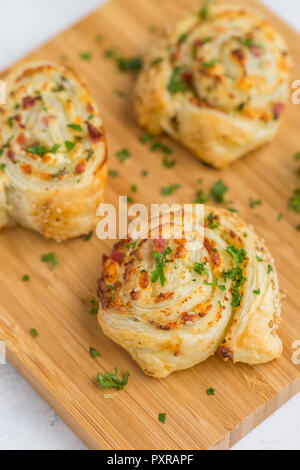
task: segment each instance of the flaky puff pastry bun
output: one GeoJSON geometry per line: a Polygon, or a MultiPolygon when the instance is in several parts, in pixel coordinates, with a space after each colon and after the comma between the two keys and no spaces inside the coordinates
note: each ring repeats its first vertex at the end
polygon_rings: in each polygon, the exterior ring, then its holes
{"type": "Polygon", "coordinates": [[[229,4],[208,4],[196,14],[190,14],[177,23],[155,43],[145,61],[145,66],[138,79],[135,96],[135,106],[139,124],[152,134],[166,133],[182,143],[203,161],[217,168],[223,168],[242,156],[271,140],[277,131],[282,113],[289,94],[289,79],[292,62],[285,41],[271,25],[251,9],[229,4]]]}
{"type": "Polygon", "coordinates": [[[97,206],[102,202],[107,173],[107,149],[102,120],[87,88],[72,70],[56,64],[48,63],[31,63],[14,71],[6,78],[7,90],[7,104],[0,109],[0,227],[17,223],[42,234],[46,237],[61,241],[88,233],[95,227],[97,206]]]}
{"type": "Polygon", "coordinates": [[[161,226],[159,239],[155,240],[147,239],[122,241],[115,246],[110,256],[104,256],[102,277],[99,282],[99,295],[100,301],[99,322],[104,334],[128,351],[146,374],[158,378],[164,378],[174,371],[190,368],[210,357],[219,349],[224,359],[253,365],[268,362],[280,356],[283,346],[277,334],[281,310],[277,276],[273,261],[266,246],[249,225],[245,224],[238,216],[224,209],[205,207],[204,225],[193,239],[200,242],[202,247],[192,251],[184,232],[182,239],[164,239],[169,223],[161,226]],[[159,261],[163,264],[158,268],[159,261]]]}

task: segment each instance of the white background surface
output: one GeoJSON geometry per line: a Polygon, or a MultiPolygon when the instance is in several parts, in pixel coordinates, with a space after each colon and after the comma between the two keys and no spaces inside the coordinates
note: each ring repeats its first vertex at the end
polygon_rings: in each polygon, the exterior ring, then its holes
{"type": "MultiPolygon", "coordinates": [[[[79,450],[87,448],[36,393],[28,383],[15,371],[13,367],[8,365],[0,365],[0,449],[74,449],[79,450]]],[[[6,67],[98,6],[106,2],[103,0],[12,0],[6,1],[0,0],[0,15],[1,19],[0,38],[0,69],[6,67]]],[[[300,449],[300,393],[236,445],[234,449],[300,449]]],[[[263,0],[296,29],[300,30],[300,0],[263,0]]]]}

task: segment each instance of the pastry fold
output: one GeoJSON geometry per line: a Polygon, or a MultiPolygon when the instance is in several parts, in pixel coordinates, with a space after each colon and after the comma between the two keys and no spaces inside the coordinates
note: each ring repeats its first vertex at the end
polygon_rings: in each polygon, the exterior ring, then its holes
{"type": "Polygon", "coordinates": [[[283,344],[277,334],[281,310],[278,280],[273,260],[263,241],[257,236],[251,227],[243,222],[237,215],[226,210],[206,206],[203,225],[194,235],[194,242],[200,242],[196,249],[191,249],[189,235],[184,231],[182,238],[165,238],[169,226],[176,226],[176,220],[171,217],[171,222],[160,226],[159,237],[155,239],[124,240],[115,246],[110,256],[104,256],[102,277],[99,281],[99,322],[104,334],[128,351],[146,374],[158,378],[164,378],[174,371],[190,368],[210,357],[218,350],[225,359],[250,364],[258,364],[270,361],[280,356],[283,344]]]}
{"type": "Polygon", "coordinates": [[[271,140],[277,131],[282,113],[289,95],[289,79],[292,62],[286,43],[273,26],[251,9],[235,5],[210,3],[196,14],[190,14],[179,21],[172,27],[154,44],[145,60],[145,66],[138,79],[135,94],[135,108],[140,125],[153,135],[165,132],[184,145],[203,161],[217,168],[223,168],[242,156],[271,140]]]}
{"type": "Polygon", "coordinates": [[[36,231],[59,242],[89,233],[97,223],[96,214],[97,205],[102,202],[107,174],[107,149],[102,120],[89,91],[74,72],[69,69],[51,62],[28,63],[15,70],[6,78],[7,90],[7,104],[0,109],[0,228],[14,222],[36,231]]]}

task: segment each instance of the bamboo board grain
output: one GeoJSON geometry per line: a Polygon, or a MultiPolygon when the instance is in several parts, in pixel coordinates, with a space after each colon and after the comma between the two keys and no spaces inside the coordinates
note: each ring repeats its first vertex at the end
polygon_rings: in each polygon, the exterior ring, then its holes
{"type": "MultiPolygon", "coordinates": [[[[199,2],[194,0],[114,0],[31,54],[29,58],[62,60],[76,68],[91,88],[103,115],[110,148],[110,168],[120,171],[120,178],[109,180],[106,196],[106,202],[117,203],[118,195],[130,194],[130,186],[137,183],[139,191],[134,197],[136,201],[148,204],[161,201],[160,187],[179,182],[183,187],[168,201],[191,202],[197,189],[197,178],[203,178],[206,190],[221,177],[230,188],[230,197],[245,219],[256,226],[257,230],[266,240],[276,260],[283,292],[287,294],[280,333],[284,344],[284,352],[281,359],[270,364],[254,367],[225,363],[217,356],[190,370],[174,374],[162,381],[147,378],[123,350],[104,337],[97,325],[97,319],[89,314],[89,300],[95,293],[102,254],[108,251],[110,245],[93,238],[89,244],[80,239],[59,246],[21,228],[0,233],[1,268],[0,273],[0,338],[7,343],[8,358],[91,449],[225,449],[230,447],[300,389],[300,367],[291,362],[293,340],[300,339],[299,299],[300,295],[299,232],[294,229],[300,218],[287,210],[287,203],[292,191],[299,183],[298,166],[292,155],[299,150],[299,127],[300,109],[295,105],[289,105],[279,134],[273,143],[239,161],[225,171],[219,172],[203,165],[187,151],[166,139],[175,151],[177,166],[171,170],[163,168],[161,155],[151,153],[147,147],[139,142],[140,131],[136,125],[132,112],[131,97],[134,81],[133,76],[119,73],[113,62],[104,58],[103,50],[116,45],[125,56],[142,54],[154,39],[148,27],[155,25],[159,27],[179,17],[185,10],[199,8],[199,2]],[[104,392],[95,386],[97,372],[112,371],[116,365],[120,371],[131,370],[130,384],[111,399],[105,399],[104,392]],[[59,256],[59,264],[53,271],[40,262],[40,255],[55,250],[59,256]],[[122,166],[113,155],[122,147],[129,147],[133,157],[122,166]],[[261,198],[264,204],[251,211],[248,203],[250,197],[261,198]],[[79,60],[79,53],[89,50],[94,53],[91,61],[79,60]],[[103,354],[94,361],[88,351],[91,345],[103,354]],[[167,412],[167,421],[164,426],[157,421],[159,412],[167,412]],[[28,332],[33,327],[39,331],[39,337],[34,340],[28,332]],[[205,390],[213,386],[217,392],[214,397],[208,397],[205,390]],[[24,283],[20,280],[25,272],[31,276],[31,283],[24,283]],[[149,169],[149,178],[141,178],[142,169],[149,169]],[[115,93],[116,89],[125,92],[126,98],[122,99],[115,93]],[[103,43],[96,43],[95,37],[103,34],[103,43]],[[276,218],[281,211],[286,216],[279,222],[276,218]]],[[[246,4],[253,5],[266,14],[286,37],[295,60],[294,78],[300,78],[299,35],[256,2],[249,0],[246,4]]]]}

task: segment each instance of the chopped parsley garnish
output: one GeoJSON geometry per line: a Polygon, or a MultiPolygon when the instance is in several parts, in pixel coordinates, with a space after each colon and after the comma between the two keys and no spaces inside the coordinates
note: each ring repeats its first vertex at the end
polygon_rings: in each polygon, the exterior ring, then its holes
{"type": "Polygon", "coordinates": [[[92,56],[92,53],[90,51],[86,51],[79,54],[80,59],[84,60],[86,61],[91,60],[92,56]]]}
{"type": "Polygon", "coordinates": [[[255,200],[251,197],[250,196],[249,202],[249,206],[252,210],[253,209],[257,206],[262,205],[262,200],[260,199],[255,200]]]}
{"type": "Polygon", "coordinates": [[[261,294],[261,290],[259,287],[258,289],[253,291],[254,294],[256,295],[260,295],[261,294]]]}
{"type": "Polygon", "coordinates": [[[235,308],[239,307],[241,303],[242,297],[239,290],[243,285],[246,279],[243,275],[243,267],[246,257],[246,251],[242,248],[236,248],[235,246],[231,246],[226,249],[227,253],[231,255],[235,264],[235,268],[232,270],[223,272],[222,276],[224,280],[230,279],[233,281],[232,290],[232,307],[235,308]]]}
{"type": "Polygon", "coordinates": [[[211,199],[211,195],[204,192],[204,190],[200,189],[202,190],[197,191],[197,193],[195,203],[200,204],[205,204],[207,202],[211,199]]]}
{"type": "Polygon", "coordinates": [[[13,117],[9,117],[7,121],[7,125],[8,124],[10,128],[13,128],[13,122],[14,118],[13,117]]]}
{"type": "Polygon", "coordinates": [[[300,151],[298,151],[294,156],[294,157],[296,160],[300,160],[300,151]]]}
{"type": "Polygon", "coordinates": [[[209,273],[209,272],[205,267],[205,265],[208,263],[204,262],[200,263],[196,262],[194,265],[193,270],[200,275],[206,274],[207,276],[209,273]]]}
{"type": "Polygon", "coordinates": [[[73,130],[80,132],[82,132],[82,127],[80,125],[76,124],[69,124],[67,127],[73,130]]]}
{"type": "Polygon", "coordinates": [[[140,71],[143,67],[143,60],[141,57],[123,58],[118,57],[116,60],[117,60],[118,67],[121,72],[131,72],[140,71]]]}
{"type": "Polygon", "coordinates": [[[262,47],[251,38],[247,37],[243,38],[239,38],[239,42],[244,46],[248,48],[255,46],[256,47],[262,47]]]}
{"type": "Polygon", "coordinates": [[[182,187],[178,184],[177,184],[170,185],[172,186],[162,188],[161,193],[161,195],[165,196],[170,195],[172,195],[174,192],[175,191],[181,188],[182,187]]]}
{"type": "Polygon", "coordinates": [[[120,98],[125,98],[126,96],[126,94],[122,91],[118,89],[115,89],[114,91],[116,95],[120,98]]]}
{"type": "Polygon", "coordinates": [[[42,255],[41,257],[41,261],[47,263],[49,263],[52,267],[53,269],[58,263],[58,255],[54,252],[50,252],[50,253],[42,255]]]}
{"type": "Polygon", "coordinates": [[[176,163],[177,163],[175,159],[171,159],[167,157],[164,157],[163,160],[163,165],[167,168],[169,169],[174,167],[175,165],[176,167],[176,163]]]}
{"type": "Polygon", "coordinates": [[[6,167],[6,164],[2,163],[0,165],[0,171],[4,171],[6,167]]]}
{"type": "Polygon", "coordinates": [[[158,58],[154,58],[151,62],[151,65],[154,66],[155,66],[161,63],[162,61],[163,63],[163,58],[159,57],[156,57],[158,58]]]}
{"type": "Polygon", "coordinates": [[[119,176],[119,172],[116,170],[109,170],[109,176],[113,178],[117,178],[119,176]]]}
{"type": "Polygon", "coordinates": [[[93,235],[93,231],[91,231],[84,237],[84,241],[87,242],[91,240],[93,235]]]}
{"type": "Polygon", "coordinates": [[[102,42],[104,38],[103,39],[103,35],[99,34],[97,36],[96,34],[95,41],[95,42],[100,43],[102,42]]]}
{"type": "Polygon", "coordinates": [[[295,211],[296,213],[300,213],[300,188],[296,188],[294,191],[294,193],[289,203],[288,208],[291,210],[295,211]]]}
{"type": "Polygon", "coordinates": [[[158,141],[154,141],[156,142],[153,142],[150,148],[152,152],[161,151],[166,154],[172,154],[173,152],[173,150],[168,146],[158,141]]]}
{"type": "Polygon", "coordinates": [[[224,197],[228,190],[228,188],[221,179],[212,187],[211,194],[215,201],[220,203],[224,203],[224,197]]]}
{"type": "Polygon", "coordinates": [[[76,145],[77,144],[69,141],[65,141],[65,146],[68,152],[71,152],[75,147],[76,145]]]}
{"type": "Polygon", "coordinates": [[[147,177],[149,174],[148,170],[142,170],[141,174],[142,174],[143,177],[147,177]]]}
{"type": "Polygon", "coordinates": [[[101,356],[100,353],[94,348],[92,347],[91,346],[89,351],[92,358],[100,357],[101,356]]]}
{"type": "Polygon", "coordinates": [[[166,281],[165,272],[164,272],[166,264],[167,264],[171,261],[167,259],[167,256],[171,254],[172,250],[169,246],[165,251],[164,253],[160,253],[156,251],[152,253],[152,256],[155,260],[156,264],[156,268],[151,274],[151,283],[155,283],[159,280],[160,280],[161,286],[164,287],[166,281]]]}
{"type": "Polygon", "coordinates": [[[213,59],[209,61],[204,62],[203,61],[202,66],[206,68],[210,68],[215,66],[217,62],[217,61],[216,57],[215,59],[213,59]]]}
{"type": "Polygon", "coordinates": [[[273,267],[270,265],[268,265],[267,271],[269,275],[271,272],[273,272],[273,267]]]}
{"type": "Polygon", "coordinates": [[[93,119],[95,116],[94,114],[90,114],[88,117],[88,119],[89,121],[93,119]]]}
{"type": "Polygon", "coordinates": [[[130,152],[127,148],[124,148],[117,152],[116,151],[116,156],[117,156],[120,162],[120,163],[124,163],[125,161],[131,157],[131,153],[130,152]]]}
{"type": "Polygon", "coordinates": [[[167,89],[173,94],[184,91],[187,89],[187,85],[183,78],[182,77],[182,68],[178,65],[173,71],[167,89]]]}
{"type": "Polygon", "coordinates": [[[128,383],[128,379],[130,375],[129,371],[126,371],[124,375],[122,381],[118,376],[118,372],[116,367],[115,370],[113,374],[108,374],[110,373],[106,372],[102,375],[103,374],[98,374],[97,381],[99,385],[103,388],[107,389],[112,388],[118,388],[119,390],[123,390],[123,389],[128,383]]]}
{"type": "Polygon", "coordinates": [[[184,34],[181,34],[178,41],[180,44],[186,41],[188,36],[186,33],[182,33],[184,34]]]}
{"type": "Polygon", "coordinates": [[[38,145],[29,147],[25,150],[29,153],[40,156],[42,158],[48,153],[56,153],[60,147],[60,146],[61,145],[57,144],[50,149],[47,148],[43,146],[38,145]]]}
{"type": "Polygon", "coordinates": [[[277,219],[277,221],[279,221],[283,219],[284,215],[281,213],[279,213],[277,219]]]}
{"type": "Polygon", "coordinates": [[[233,213],[238,213],[239,212],[238,209],[234,208],[228,208],[228,212],[229,211],[233,213]]]}
{"type": "Polygon", "coordinates": [[[99,305],[96,299],[93,297],[92,299],[91,297],[90,303],[91,305],[90,314],[94,315],[98,314],[99,306],[99,305]]]}
{"type": "Polygon", "coordinates": [[[30,330],[31,335],[35,338],[39,337],[38,336],[38,333],[36,329],[32,328],[30,330]]]}
{"type": "Polygon", "coordinates": [[[115,48],[111,48],[107,49],[104,53],[105,57],[108,58],[115,59],[117,56],[117,49],[115,48]]]}
{"type": "Polygon", "coordinates": [[[162,422],[160,423],[165,424],[166,420],[167,413],[166,415],[166,413],[160,413],[158,417],[159,422],[162,422]]]}
{"type": "Polygon", "coordinates": [[[215,389],[211,388],[208,388],[206,392],[208,396],[214,396],[215,394],[215,389]]]}
{"type": "Polygon", "coordinates": [[[257,256],[256,257],[257,261],[259,262],[263,262],[263,259],[261,257],[257,256]]]}
{"type": "Polygon", "coordinates": [[[133,193],[136,193],[138,190],[137,184],[136,186],[135,184],[130,187],[132,188],[130,188],[133,193]]]}
{"type": "Polygon", "coordinates": [[[145,133],[141,136],[140,141],[143,143],[149,143],[152,139],[153,141],[153,136],[147,133],[145,133]]]}
{"type": "Polygon", "coordinates": [[[22,281],[25,282],[29,282],[30,280],[30,276],[26,274],[24,276],[23,274],[22,281]]]}

